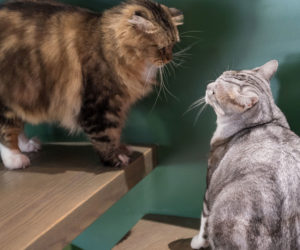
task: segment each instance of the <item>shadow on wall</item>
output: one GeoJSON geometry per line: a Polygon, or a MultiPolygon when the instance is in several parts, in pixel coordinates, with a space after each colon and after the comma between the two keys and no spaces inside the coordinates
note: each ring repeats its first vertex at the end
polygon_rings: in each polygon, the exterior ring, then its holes
{"type": "Polygon", "coordinates": [[[300,118],[299,114],[300,106],[300,79],[299,75],[300,65],[300,54],[294,54],[292,55],[288,55],[285,59],[281,64],[278,72],[277,77],[280,83],[280,88],[278,102],[279,106],[286,116],[292,130],[300,136],[300,118]]]}

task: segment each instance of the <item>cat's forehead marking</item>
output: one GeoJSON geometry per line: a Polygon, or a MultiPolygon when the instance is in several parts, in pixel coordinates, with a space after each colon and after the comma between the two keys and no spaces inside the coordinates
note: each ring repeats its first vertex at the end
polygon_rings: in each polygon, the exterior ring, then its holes
{"type": "Polygon", "coordinates": [[[160,24],[163,27],[167,29],[171,29],[173,28],[170,22],[168,14],[166,12],[159,3],[154,2],[150,1],[137,1],[135,3],[147,9],[152,15],[156,22],[160,24]]]}
{"type": "Polygon", "coordinates": [[[138,5],[143,7],[148,10],[151,14],[153,18],[161,27],[168,35],[170,42],[171,42],[175,43],[180,41],[178,30],[172,22],[169,15],[165,9],[158,3],[150,1],[137,1],[138,5]]]}

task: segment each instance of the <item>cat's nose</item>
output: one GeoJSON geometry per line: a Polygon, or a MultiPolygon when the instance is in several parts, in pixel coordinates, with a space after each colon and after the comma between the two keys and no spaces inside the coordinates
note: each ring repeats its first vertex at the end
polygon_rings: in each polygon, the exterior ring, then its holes
{"type": "Polygon", "coordinates": [[[214,83],[210,83],[207,87],[207,90],[206,91],[209,96],[214,95],[215,94],[214,87],[214,83]]]}
{"type": "Polygon", "coordinates": [[[214,91],[212,90],[207,90],[207,94],[210,96],[214,95],[214,91]]]}

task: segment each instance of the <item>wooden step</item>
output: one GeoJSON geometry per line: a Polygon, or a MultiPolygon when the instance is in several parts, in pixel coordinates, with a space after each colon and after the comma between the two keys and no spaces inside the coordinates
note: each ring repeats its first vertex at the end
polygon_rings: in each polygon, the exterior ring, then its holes
{"type": "Polygon", "coordinates": [[[174,250],[189,250],[191,249],[190,245],[192,237],[199,233],[199,228],[200,220],[198,219],[185,218],[181,217],[158,215],[147,215],[137,223],[137,224],[124,238],[120,243],[113,248],[113,250],[165,250],[169,249],[174,250]]]}
{"type": "Polygon", "coordinates": [[[61,249],[70,242],[126,193],[153,169],[155,163],[153,149],[148,147],[131,147],[135,151],[133,163],[124,169],[106,168],[101,165],[91,145],[86,143],[45,145],[41,152],[31,155],[32,165],[27,169],[15,171],[9,171],[0,165],[0,249],[10,250],[29,249],[61,249]]]}

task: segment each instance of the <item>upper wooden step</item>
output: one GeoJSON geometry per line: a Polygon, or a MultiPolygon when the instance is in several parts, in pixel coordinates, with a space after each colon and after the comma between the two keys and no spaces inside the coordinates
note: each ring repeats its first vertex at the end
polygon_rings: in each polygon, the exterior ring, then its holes
{"type": "Polygon", "coordinates": [[[61,249],[70,242],[95,220],[132,188],[136,184],[154,168],[154,153],[152,148],[146,147],[131,147],[135,151],[134,160],[129,166],[122,169],[106,168],[101,165],[91,145],[84,143],[71,144],[65,144],[45,145],[41,152],[31,156],[32,165],[27,169],[15,171],[9,171],[0,165],[0,249],[10,250],[23,249],[61,249]]]}

